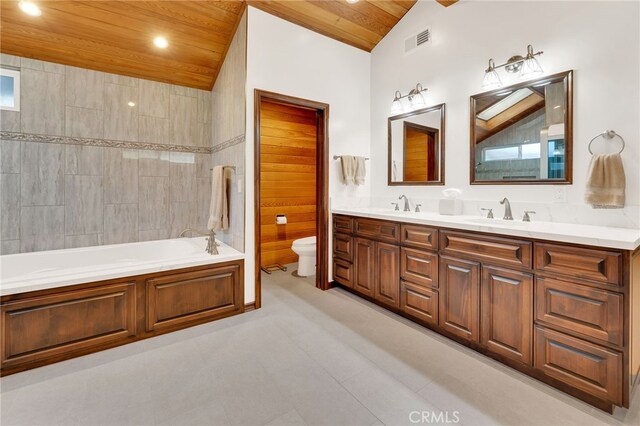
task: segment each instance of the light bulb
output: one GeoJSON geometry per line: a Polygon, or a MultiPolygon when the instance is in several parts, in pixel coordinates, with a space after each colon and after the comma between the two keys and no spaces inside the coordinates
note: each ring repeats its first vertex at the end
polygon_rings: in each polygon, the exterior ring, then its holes
{"type": "Polygon", "coordinates": [[[391,113],[394,114],[398,114],[403,112],[404,110],[400,100],[397,99],[393,101],[391,109],[391,113]]]}
{"type": "Polygon", "coordinates": [[[168,42],[166,38],[159,36],[157,37],[155,37],[153,41],[154,45],[159,48],[164,48],[168,47],[168,42]]]}
{"type": "Polygon", "coordinates": [[[29,1],[20,1],[18,7],[25,13],[31,16],[41,16],[42,13],[40,8],[34,3],[29,1]]]}
{"type": "Polygon", "coordinates": [[[412,97],[411,102],[410,100],[412,108],[422,107],[426,105],[423,95],[421,93],[417,93],[412,97]]]}

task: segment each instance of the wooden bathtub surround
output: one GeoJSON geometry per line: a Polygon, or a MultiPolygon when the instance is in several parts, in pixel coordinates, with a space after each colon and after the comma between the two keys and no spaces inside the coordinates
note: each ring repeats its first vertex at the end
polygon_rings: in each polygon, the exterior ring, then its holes
{"type": "Polygon", "coordinates": [[[419,225],[343,215],[334,215],[333,229],[334,249],[333,253],[334,279],[342,287],[514,368],[610,413],[615,406],[629,407],[629,396],[637,380],[640,368],[640,249],[633,251],[592,247],[419,225]]]}
{"type": "Polygon", "coordinates": [[[1,297],[1,376],[6,375],[140,340],[215,320],[244,312],[244,260],[238,260],[223,263],[96,282],[5,296],[1,297]]]}

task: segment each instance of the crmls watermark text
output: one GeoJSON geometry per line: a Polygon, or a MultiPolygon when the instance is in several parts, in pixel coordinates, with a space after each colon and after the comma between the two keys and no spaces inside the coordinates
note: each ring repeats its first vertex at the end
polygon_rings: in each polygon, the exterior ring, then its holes
{"type": "Polygon", "coordinates": [[[409,419],[411,423],[416,424],[456,424],[460,422],[459,411],[411,411],[409,414],[409,419]]]}

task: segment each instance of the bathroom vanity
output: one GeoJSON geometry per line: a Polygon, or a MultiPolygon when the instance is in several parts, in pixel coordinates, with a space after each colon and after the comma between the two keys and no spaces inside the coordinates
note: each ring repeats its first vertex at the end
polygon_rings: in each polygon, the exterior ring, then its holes
{"type": "Polygon", "coordinates": [[[636,383],[640,366],[640,255],[638,230],[619,231],[619,240],[613,232],[603,234],[604,243],[588,229],[605,228],[566,224],[565,230],[553,239],[553,229],[537,232],[533,228],[514,223],[513,228],[497,226],[486,232],[490,225],[476,223],[468,218],[443,217],[433,214],[410,214],[333,209],[333,274],[335,282],[346,289],[535,378],[609,412],[616,406],[628,407],[630,393],[636,383]],[[584,242],[599,241],[597,247],[584,242]]]}

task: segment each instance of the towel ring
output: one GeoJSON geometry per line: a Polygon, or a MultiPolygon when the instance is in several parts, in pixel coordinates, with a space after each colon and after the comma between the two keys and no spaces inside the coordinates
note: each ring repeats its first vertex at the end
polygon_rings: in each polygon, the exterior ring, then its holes
{"type": "Polygon", "coordinates": [[[606,130],[606,131],[599,134],[592,138],[588,146],[588,150],[591,155],[593,155],[591,148],[592,143],[597,139],[597,138],[602,137],[607,140],[610,140],[617,136],[622,142],[622,146],[619,152],[617,153],[619,154],[623,152],[625,148],[625,142],[623,138],[613,130],[606,130]]]}

